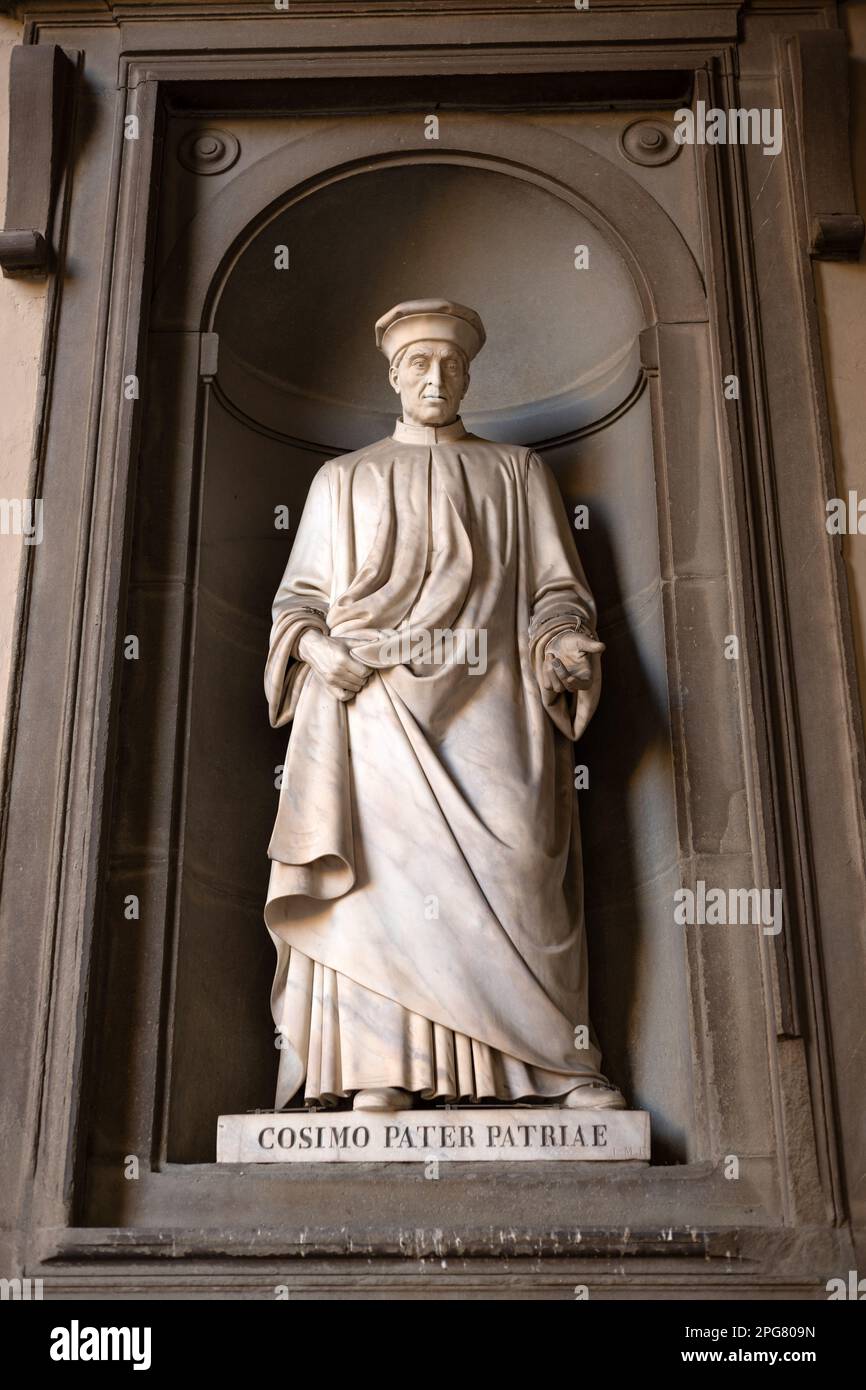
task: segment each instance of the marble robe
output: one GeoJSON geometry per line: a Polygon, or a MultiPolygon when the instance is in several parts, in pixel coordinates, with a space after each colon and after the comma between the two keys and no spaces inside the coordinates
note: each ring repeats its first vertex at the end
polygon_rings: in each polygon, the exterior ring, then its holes
{"type": "Polygon", "coordinates": [[[398,423],[393,436],[325,464],[313,480],[275,604],[265,683],[272,726],[293,724],[269,855],[272,862],[265,920],[278,952],[271,1006],[281,1051],[276,1106],[305,1102],[336,1104],[360,1088],[397,1085],[427,1099],[552,1098],[599,1074],[600,1056],[589,1021],[579,833],[573,782],[573,746],[598,703],[600,660],[593,655],[593,683],[575,696],[541,691],[540,676],[546,643],[581,615],[594,627],[596,614],[558,488],[545,463],[528,448],[491,443],[466,433],[461,420],[439,429],[398,423]],[[373,672],[358,695],[341,703],[297,653],[298,639],[310,625],[338,639],[373,672]],[[486,633],[486,669],[470,645],[477,669],[446,648],[411,659],[419,638],[436,631],[486,633]],[[589,1027],[589,1045],[575,1046],[576,1025],[589,1027]],[[411,643],[395,650],[394,632],[411,643]]]}

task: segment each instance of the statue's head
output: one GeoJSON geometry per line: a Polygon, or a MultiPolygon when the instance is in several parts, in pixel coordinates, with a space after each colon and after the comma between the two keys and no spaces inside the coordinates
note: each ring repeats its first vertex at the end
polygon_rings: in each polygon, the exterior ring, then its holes
{"type": "Polygon", "coordinates": [[[390,384],[401,399],[403,420],[408,423],[432,426],[448,425],[455,420],[469,385],[469,363],[485,343],[485,332],[478,313],[464,306],[443,300],[417,300],[397,305],[381,318],[375,326],[376,344],[388,359],[390,384]]]}

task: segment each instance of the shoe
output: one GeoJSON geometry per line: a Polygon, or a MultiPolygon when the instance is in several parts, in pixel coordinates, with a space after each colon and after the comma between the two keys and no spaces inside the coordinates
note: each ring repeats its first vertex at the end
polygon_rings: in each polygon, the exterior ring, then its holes
{"type": "Polygon", "coordinates": [[[619,1090],[610,1083],[586,1082],[573,1089],[560,1101],[561,1108],[594,1110],[599,1109],[612,1109],[623,1110],[628,1108],[625,1098],[619,1090]]]}
{"type": "Polygon", "coordinates": [[[358,1110],[376,1112],[392,1112],[411,1108],[411,1098],[408,1092],[400,1088],[388,1087],[357,1091],[354,1097],[353,1109],[358,1110]]]}

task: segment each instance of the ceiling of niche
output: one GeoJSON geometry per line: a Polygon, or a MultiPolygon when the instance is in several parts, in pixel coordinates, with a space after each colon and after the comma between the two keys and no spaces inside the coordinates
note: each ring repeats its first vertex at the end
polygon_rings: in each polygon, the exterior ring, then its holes
{"type": "Polygon", "coordinates": [[[239,258],[223,292],[214,324],[220,336],[220,377],[233,397],[249,388],[251,402],[237,401],[251,413],[285,417],[271,422],[292,431],[292,415],[301,413],[306,432],[317,411],[322,415],[324,434],[339,437],[341,417],[393,417],[399,405],[388,384],[386,362],[374,345],[373,324],[380,315],[401,299],[448,297],[478,309],[487,329],[487,344],[473,364],[465,411],[468,417],[516,418],[526,409],[536,416],[551,399],[576,400],[579,414],[591,413],[593,395],[610,407],[611,381],[621,377],[623,396],[633,384],[635,338],[643,325],[640,303],[624,261],[588,220],[553,194],[522,179],[465,165],[426,162],[378,168],[339,180],[290,206],[260,231],[239,258]],[[274,269],[274,247],[289,247],[290,269],[274,269]],[[574,247],[589,246],[589,269],[574,268],[574,247]]]}

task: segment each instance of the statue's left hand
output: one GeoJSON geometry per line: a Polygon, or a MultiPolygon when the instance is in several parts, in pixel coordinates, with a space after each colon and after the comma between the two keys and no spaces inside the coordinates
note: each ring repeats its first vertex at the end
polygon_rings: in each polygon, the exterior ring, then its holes
{"type": "Polygon", "coordinates": [[[592,670],[591,655],[605,651],[605,644],[587,633],[565,631],[552,638],[546,647],[542,675],[543,688],[556,692],[575,691],[589,686],[592,680],[592,670]]]}

